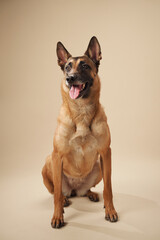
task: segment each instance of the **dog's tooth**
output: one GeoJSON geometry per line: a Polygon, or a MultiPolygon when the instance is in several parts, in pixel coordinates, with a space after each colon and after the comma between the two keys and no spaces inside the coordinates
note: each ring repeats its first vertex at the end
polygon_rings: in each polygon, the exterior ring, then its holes
{"type": "Polygon", "coordinates": [[[82,86],[83,90],[85,88],[85,84],[83,84],[82,86]]]}
{"type": "Polygon", "coordinates": [[[69,88],[69,84],[67,80],[66,79],[66,84],[69,88]]]}

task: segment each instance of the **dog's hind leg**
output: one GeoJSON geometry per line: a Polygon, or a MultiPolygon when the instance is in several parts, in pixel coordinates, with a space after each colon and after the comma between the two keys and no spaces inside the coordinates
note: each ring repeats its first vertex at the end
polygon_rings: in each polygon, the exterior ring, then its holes
{"type": "MultiPolygon", "coordinates": [[[[42,172],[43,180],[44,184],[50,193],[53,194],[54,192],[54,185],[52,179],[52,167],[51,156],[49,156],[48,158],[47,156],[46,162],[42,170],[42,172]]],[[[63,206],[66,207],[70,205],[71,203],[68,198],[67,196],[63,195],[63,206]]]]}
{"type": "Polygon", "coordinates": [[[53,194],[54,192],[54,185],[52,179],[51,163],[51,156],[49,156],[48,158],[47,156],[46,162],[42,170],[42,172],[43,180],[44,184],[50,193],[53,194]]]}

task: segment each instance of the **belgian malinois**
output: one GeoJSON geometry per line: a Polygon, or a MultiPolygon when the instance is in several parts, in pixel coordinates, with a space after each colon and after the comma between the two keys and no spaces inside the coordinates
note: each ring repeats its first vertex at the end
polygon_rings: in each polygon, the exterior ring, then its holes
{"type": "Polygon", "coordinates": [[[50,193],[54,194],[54,212],[51,224],[53,228],[59,228],[64,226],[63,207],[71,204],[68,198],[74,195],[81,196],[87,196],[90,200],[95,202],[99,200],[98,194],[94,193],[90,189],[98,184],[103,177],[104,187],[103,193],[105,212],[105,219],[115,223],[118,219],[118,216],[113,205],[111,179],[111,160],[110,133],[106,116],[102,107],[99,101],[100,91],[100,79],[98,75],[98,70],[101,58],[102,58],[100,45],[96,37],[92,37],[90,41],[87,49],[84,55],[80,57],[72,57],[60,41],[57,44],[57,49],[58,63],[62,70],[63,70],[64,76],[61,86],[61,92],[63,101],[58,119],[58,123],[54,138],[53,154],[46,158],[46,162],[42,170],[43,180],[45,185],[50,193]]]}

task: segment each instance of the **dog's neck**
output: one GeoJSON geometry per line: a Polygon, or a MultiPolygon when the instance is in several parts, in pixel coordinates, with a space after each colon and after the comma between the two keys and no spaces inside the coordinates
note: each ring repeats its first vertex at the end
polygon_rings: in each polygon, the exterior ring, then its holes
{"type": "Polygon", "coordinates": [[[68,113],[70,116],[73,122],[75,123],[76,127],[81,127],[79,126],[90,128],[93,120],[99,108],[100,102],[99,104],[100,87],[100,85],[98,90],[98,92],[96,88],[96,91],[92,90],[89,97],[85,98],[78,98],[80,99],[73,100],[69,97],[67,93],[63,92],[62,96],[63,100],[63,104],[67,107],[68,111],[68,113]]]}
{"type": "Polygon", "coordinates": [[[95,116],[99,105],[99,100],[98,102],[90,101],[86,101],[86,99],[77,99],[81,101],[77,101],[73,102],[74,101],[69,102],[69,108],[70,114],[72,118],[72,119],[76,125],[76,126],[80,125],[88,127],[90,127],[93,120],[95,116]]]}

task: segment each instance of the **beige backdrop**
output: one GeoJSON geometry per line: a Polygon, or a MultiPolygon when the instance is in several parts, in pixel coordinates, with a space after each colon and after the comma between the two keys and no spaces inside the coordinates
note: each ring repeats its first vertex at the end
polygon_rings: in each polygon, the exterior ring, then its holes
{"type": "MultiPolygon", "coordinates": [[[[160,164],[160,31],[160,0],[84,0],[78,1],[74,0],[12,0],[0,0],[0,70],[1,138],[0,164],[1,180],[1,223],[0,239],[51,239],[52,237],[74,239],[90,238],[100,239],[160,239],[159,218],[160,178],[159,174],[160,164]],[[40,174],[45,158],[52,150],[53,135],[56,127],[56,120],[61,103],[60,84],[63,75],[57,64],[55,50],[57,41],[61,41],[73,56],[82,55],[85,51],[90,39],[93,35],[97,36],[101,46],[103,58],[101,62],[99,74],[102,82],[101,97],[101,102],[107,114],[112,136],[113,166],[113,188],[117,210],[120,216],[120,221],[115,225],[105,222],[102,206],[102,195],[100,204],[93,207],[85,199],[75,199],[72,207],[67,209],[66,218],[68,224],[62,231],[58,232],[50,228],[50,219],[52,215],[52,198],[44,188],[40,174]]],[[[102,183],[96,189],[102,194],[102,183]]]]}

